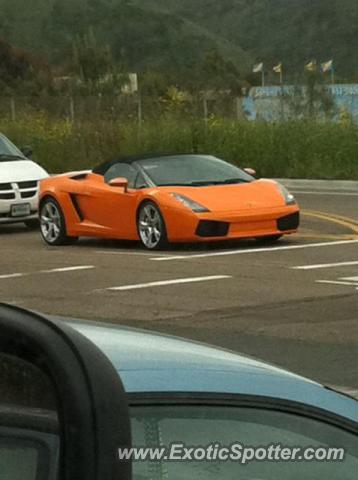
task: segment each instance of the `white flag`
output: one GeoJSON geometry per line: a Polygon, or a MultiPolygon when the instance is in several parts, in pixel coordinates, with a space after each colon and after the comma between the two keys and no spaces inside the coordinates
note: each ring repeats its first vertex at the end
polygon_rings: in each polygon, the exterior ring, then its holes
{"type": "Polygon", "coordinates": [[[312,60],[305,64],[305,70],[311,72],[316,72],[317,70],[317,62],[316,60],[312,60]]]}
{"type": "Polygon", "coordinates": [[[329,61],[321,64],[321,66],[322,72],[325,73],[333,70],[333,60],[331,60],[329,61]]]}
{"type": "Polygon", "coordinates": [[[264,67],[263,63],[258,63],[260,64],[256,64],[253,68],[253,73],[256,73],[263,72],[264,67]]]}

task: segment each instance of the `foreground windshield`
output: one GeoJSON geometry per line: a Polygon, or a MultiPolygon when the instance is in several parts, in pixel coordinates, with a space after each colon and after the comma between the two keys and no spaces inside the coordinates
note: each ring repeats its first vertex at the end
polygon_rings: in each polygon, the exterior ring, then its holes
{"type": "Polygon", "coordinates": [[[159,186],[172,185],[190,185],[232,183],[249,182],[253,180],[253,178],[237,167],[219,159],[213,156],[199,155],[180,155],[176,156],[171,156],[141,160],[139,163],[144,170],[154,183],[159,186]]]}
{"type": "Polygon", "coordinates": [[[25,158],[24,157],[20,150],[11,142],[5,136],[1,135],[0,136],[0,162],[3,161],[7,161],[13,157],[14,159],[23,158],[25,158]]]}

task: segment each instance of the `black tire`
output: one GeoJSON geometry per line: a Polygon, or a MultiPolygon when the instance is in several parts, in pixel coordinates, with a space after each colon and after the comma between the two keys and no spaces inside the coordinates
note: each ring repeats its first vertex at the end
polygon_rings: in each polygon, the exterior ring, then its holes
{"type": "Polygon", "coordinates": [[[147,249],[152,250],[160,250],[166,248],[168,245],[167,231],[164,219],[158,206],[154,202],[146,201],[140,205],[137,216],[137,227],[138,235],[142,245],[147,249]],[[147,227],[143,226],[147,222],[147,227]]]}
{"type": "Polygon", "coordinates": [[[282,233],[277,235],[268,236],[262,237],[257,237],[256,239],[259,243],[266,244],[270,244],[275,243],[283,237],[282,233]]]}
{"type": "Polygon", "coordinates": [[[27,220],[24,222],[26,226],[29,230],[38,230],[40,227],[40,223],[38,219],[29,219],[31,220],[27,220]]]}
{"type": "Polygon", "coordinates": [[[51,246],[67,245],[72,244],[77,241],[77,237],[71,237],[67,236],[65,218],[62,210],[58,202],[51,197],[49,197],[44,199],[40,206],[40,229],[41,235],[45,243],[51,246]]]}

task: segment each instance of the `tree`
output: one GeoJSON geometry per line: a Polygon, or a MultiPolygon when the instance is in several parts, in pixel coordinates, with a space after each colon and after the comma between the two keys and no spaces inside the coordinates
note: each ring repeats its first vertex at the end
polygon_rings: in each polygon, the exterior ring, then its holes
{"type": "Polygon", "coordinates": [[[114,63],[110,46],[108,45],[100,45],[96,39],[93,30],[89,29],[88,33],[82,36],[78,36],[73,43],[73,50],[74,66],[77,77],[80,79],[80,84],[84,85],[86,89],[89,93],[96,93],[108,91],[112,93],[116,90],[118,91],[122,85],[126,82],[127,78],[120,70],[119,65],[114,63]]]}
{"type": "Polygon", "coordinates": [[[2,88],[2,92],[6,91],[10,93],[16,90],[23,91],[23,86],[26,85],[26,94],[38,94],[42,91],[51,87],[51,75],[48,65],[32,57],[23,50],[13,47],[5,41],[0,39],[0,85],[2,88]]]}
{"type": "Polygon", "coordinates": [[[203,77],[207,83],[209,88],[225,90],[229,90],[237,95],[241,95],[242,84],[240,78],[240,74],[233,62],[227,60],[222,57],[217,50],[213,50],[207,53],[202,64],[202,69],[203,77]]]}
{"type": "Polygon", "coordinates": [[[326,85],[324,85],[322,75],[318,70],[305,72],[303,86],[296,86],[291,93],[284,96],[284,100],[290,112],[297,118],[304,117],[312,119],[316,119],[322,117],[332,117],[334,113],[334,102],[331,94],[326,85]]]}

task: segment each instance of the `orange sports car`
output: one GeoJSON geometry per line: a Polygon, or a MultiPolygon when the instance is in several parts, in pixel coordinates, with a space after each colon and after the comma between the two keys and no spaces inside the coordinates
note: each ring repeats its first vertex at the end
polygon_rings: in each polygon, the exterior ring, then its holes
{"type": "Polygon", "coordinates": [[[196,242],[245,238],[258,238],[276,240],[283,235],[295,233],[299,225],[299,208],[293,196],[279,182],[263,179],[257,180],[246,171],[213,156],[196,154],[174,154],[170,155],[149,155],[124,158],[100,165],[91,171],[69,173],[48,178],[41,182],[40,193],[40,217],[42,237],[49,246],[70,243],[80,237],[100,237],[109,239],[140,240],[147,249],[163,248],[169,242],[196,242]]]}

